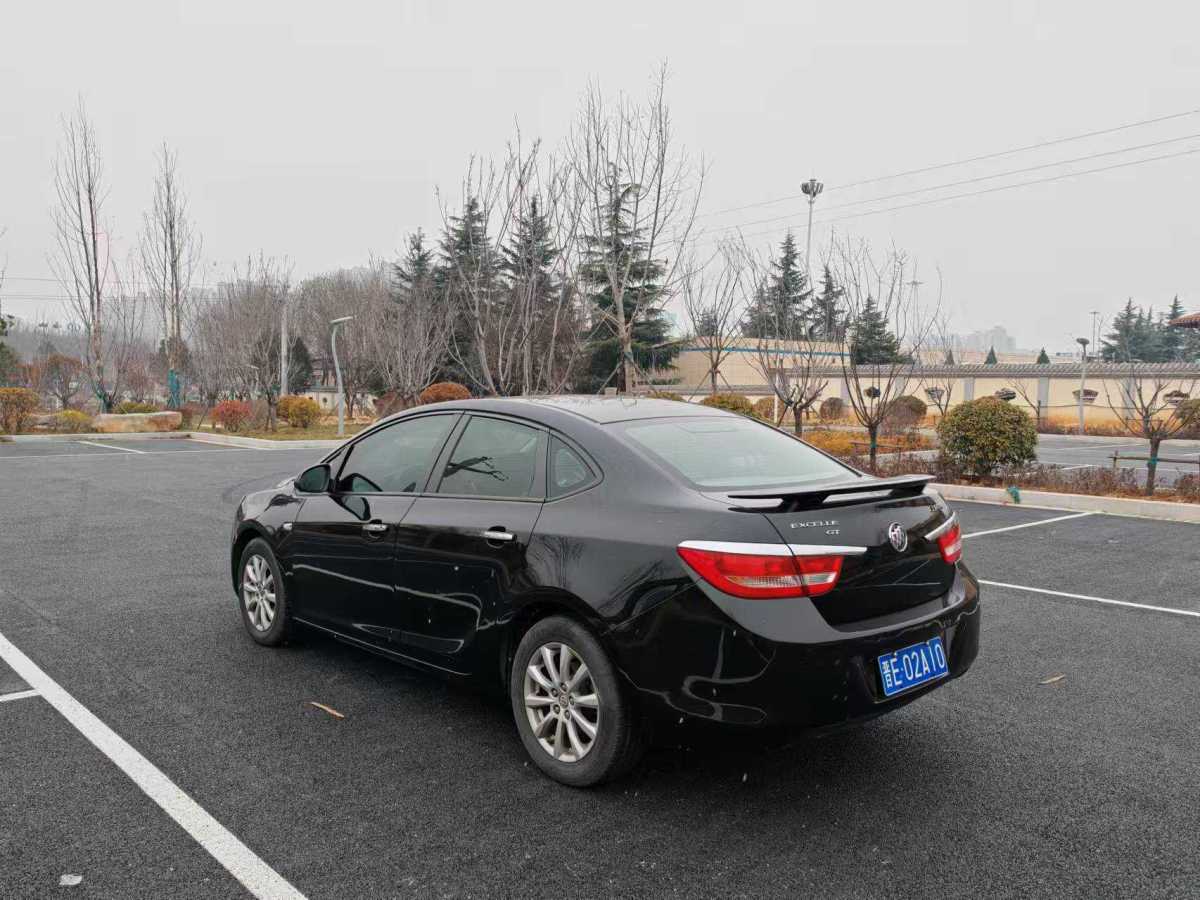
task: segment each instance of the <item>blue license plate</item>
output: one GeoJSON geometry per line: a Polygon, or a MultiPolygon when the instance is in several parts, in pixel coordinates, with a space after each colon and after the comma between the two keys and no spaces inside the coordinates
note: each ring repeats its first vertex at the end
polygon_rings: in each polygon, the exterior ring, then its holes
{"type": "Polygon", "coordinates": [[[948,674],[948,667],[942,639],[935,637],[927,641],[880,656],[877,660],[885,696],[892,696],[924,683],[938,679],[948,674]]]}

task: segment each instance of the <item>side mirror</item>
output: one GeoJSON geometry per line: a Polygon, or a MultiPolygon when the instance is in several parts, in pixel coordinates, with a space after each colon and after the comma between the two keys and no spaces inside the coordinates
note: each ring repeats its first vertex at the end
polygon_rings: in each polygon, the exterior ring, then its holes
{"type": "Polygon", "coordinates": [[[329,490],[330,485],[331,471],[329,465],[319,464],[306,470],[298,476],[295,482],[296,488],[301,492],[314,494],[325,493],[329,490]]]}

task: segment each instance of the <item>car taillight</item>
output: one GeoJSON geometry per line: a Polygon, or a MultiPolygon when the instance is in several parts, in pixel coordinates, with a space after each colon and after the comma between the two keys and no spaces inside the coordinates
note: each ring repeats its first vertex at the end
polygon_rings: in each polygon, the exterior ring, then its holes
{"type": "Polygon", "coordinates": [[[963,541],[960,527],[956,521],[949,529],[936,538],[943,559],[946,563],[953,564],[960,560],[962,555],[963,541]]]}
{"type": "Polygon", "coordinates": [[[821,595],[833,590],[840,574],[843,557],[839,555],[794,555],[781,545],[782,552],[758,553],[710,549],[681,545],[678,554],[706,581],[725,593],[748,599],[770,599],[821,595]]]}

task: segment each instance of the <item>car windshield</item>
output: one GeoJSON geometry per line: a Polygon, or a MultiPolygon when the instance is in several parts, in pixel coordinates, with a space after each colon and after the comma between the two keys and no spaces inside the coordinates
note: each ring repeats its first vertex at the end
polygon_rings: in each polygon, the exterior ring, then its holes
{"type": "Polygon", "coordinates": [[[741,417],[713,417],[645,420],[626,423],[623,430],[635,443],[698,488],[708,489],[788,486],[856,477],[857,473],[783,432],[741,417]]]}

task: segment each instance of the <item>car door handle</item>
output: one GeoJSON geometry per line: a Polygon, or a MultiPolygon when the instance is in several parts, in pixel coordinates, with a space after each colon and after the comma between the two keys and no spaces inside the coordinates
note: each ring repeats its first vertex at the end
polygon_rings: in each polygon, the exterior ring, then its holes
{"type": "Polygon", "coordinates": [[[482,536],[488,541],[503,542],[510,542],[515,540],[516,535],[506,530],[502,527],[493,527],[482,532],[482,536]]]}
{"type": "Polygon", "coordinates": [[[364,532],[375,534],[378,534],[386,532],[388,528],[388,524],[378,521],[366,522],[362,527],[364,532]]]}

